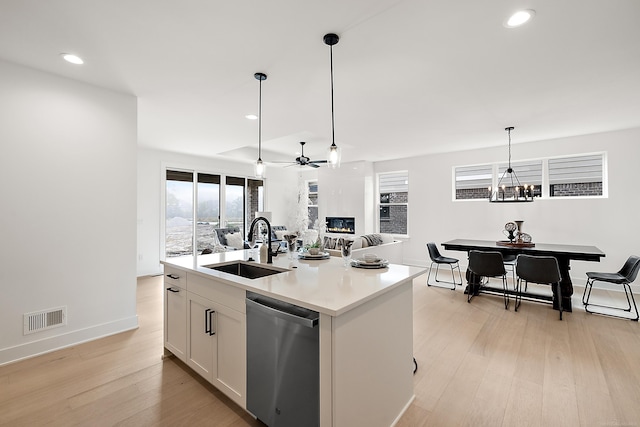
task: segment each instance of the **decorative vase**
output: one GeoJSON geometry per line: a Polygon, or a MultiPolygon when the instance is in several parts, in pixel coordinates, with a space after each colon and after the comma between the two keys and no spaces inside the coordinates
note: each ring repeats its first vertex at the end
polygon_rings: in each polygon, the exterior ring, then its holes
{"type": "Polygon", "coordinates": [[[513,221],[515,222],[517,226],[517,230],[516,237],[518,243],[522,243],[522,225],[524,221],[522,220],[517,220],[513,221]]]}

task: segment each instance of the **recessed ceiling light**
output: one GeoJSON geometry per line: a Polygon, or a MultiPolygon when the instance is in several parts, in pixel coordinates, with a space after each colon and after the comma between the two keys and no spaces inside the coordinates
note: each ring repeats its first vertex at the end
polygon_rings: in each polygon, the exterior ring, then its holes
{"type": "Polygon", "coordinates": [[[245,117],[250,120],[257,120],[258,118],[259,117],[253,114],[248,114],[250,115],[246,115],[245,117]]]}
{"type": "Polygon", "coordinates": [[[81,58],[74,54],[62,53],[61,55],[63,59],[70,63],[77,65],[81,65],[85,63],[84,62],[81,58]]]}
{"type": "Polygon", "coordinates": [[[522,10],[516,12],[512,15],[505,21],[504,26],[508,28],[512,28],[520,26],[527,22],[535,16],[535,11],[530,9],[528,10],[522,10]]]}

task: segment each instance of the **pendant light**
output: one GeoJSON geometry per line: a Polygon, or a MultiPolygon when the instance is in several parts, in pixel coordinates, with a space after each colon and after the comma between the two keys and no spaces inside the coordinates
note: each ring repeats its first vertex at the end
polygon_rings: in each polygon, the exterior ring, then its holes
{"type": "Polygon", "coordinates": [[[258,136],[259,142],[259,155],[257,160],[255,164],[255,176],[258,178],[264,178],[265,166],[261,158],[261,131],[262,111],[261,113],[262,103],[261,86],[263,81],[267,79],[267,75],[259,72],[254,74],[254,78],[259,81],[259,112],[258,116],[259,128],[258,136]]]}
{"type": "Polygon", "coordinates": [[[328,150],[327,163],[330,168],[334,169],[340,166],[341,154],[340,150],[335,143],[335,130],[334,107],[334,88],[333,65],[332,46],[338,43],[339,39],[338,35],[331,33],[325,35],[323,39],[325,44],[329,45],[330,49],[330,59],[331,81],[331,112],[332,134],[332,143],[328,150]]]}
{"type": "Polygon", "coordinates": [[[505,128],[508,133],[508,166],[500,178],[497,185],[494,190],[489,187],[489,201],[494,203],[511,202],[533,202],[534,185],[526,185],[522,186],[515,171],[511,166],[511,132],[515,128],[513,126],[505,128]],[[506,184],[502,184],[505,177],[507,177],[506,184]],[[510,183],[510,187],[506,185],[510,183]]]}

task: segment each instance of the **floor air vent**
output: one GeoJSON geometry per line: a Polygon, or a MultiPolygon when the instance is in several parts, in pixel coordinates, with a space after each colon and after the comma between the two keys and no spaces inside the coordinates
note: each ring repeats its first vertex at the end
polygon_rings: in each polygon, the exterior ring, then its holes
{"type": "Polygon", "coordinates": [[[37,312],[28,313],[24,314],[24,335],[61,326],[66,325],[66,306],[37,312]]]}

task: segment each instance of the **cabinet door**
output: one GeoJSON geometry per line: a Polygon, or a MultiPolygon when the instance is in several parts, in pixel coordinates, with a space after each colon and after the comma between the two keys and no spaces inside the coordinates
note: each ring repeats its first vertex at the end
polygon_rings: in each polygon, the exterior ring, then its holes
{"type": "Polygon", "coordinates": [[[187,325],[187,291],[177,286],[171,286],[165,283],[164,316],[164,344],[166,349],[183,361],[186,361],[187,325]]]}
{"type": "Polygon", "coordinates": [[[215,311],[212,302],[195,294],[188,292],[188,328],[187,351],[187,364],[199,374],[210,382],[212,382],[214,369],[214,356],[217,352],[215,329],[215,311]]]}
{"type": "Polygon", "coordinates": [[[213,372],[213,384],[242,407],[246,407],[246,315],[222,305],[215,304],[215,327],[217,343],[217,356],[213,372]]]}

